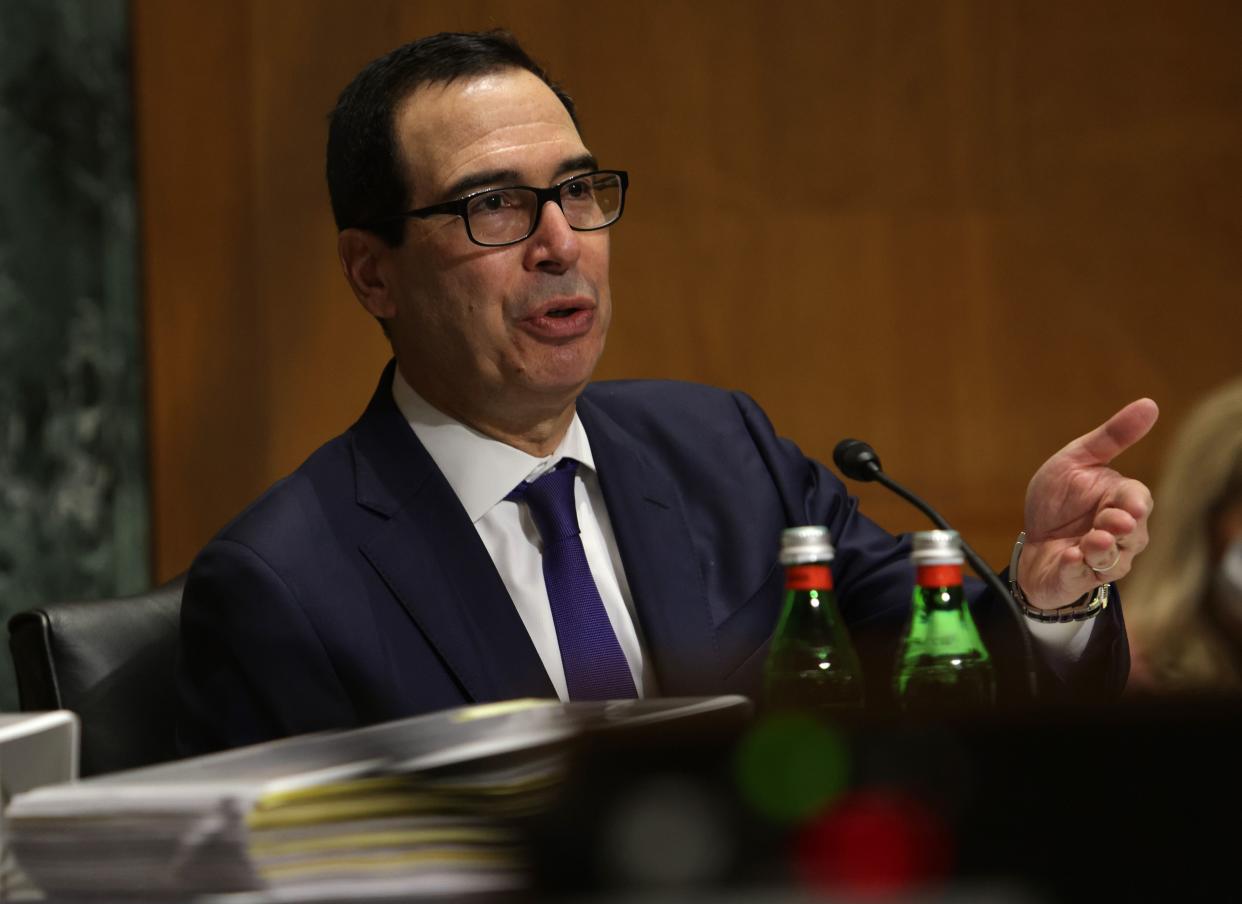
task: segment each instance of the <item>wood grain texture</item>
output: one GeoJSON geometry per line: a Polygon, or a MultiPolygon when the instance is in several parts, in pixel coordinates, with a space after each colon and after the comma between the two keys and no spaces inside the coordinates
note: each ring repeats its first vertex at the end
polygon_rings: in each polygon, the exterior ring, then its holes
{"type": "MultiPolygon", "coordinates": [[[[605,165],[630,169],[633,188],[625,219],[613,232],[614,323],[599,377],[674,377],[745,389],[764,405],[780,431],[823,460],[841,436],[863,436],[877,445],[890,472],[937,502],[989,559],[1002,563],[1020,523],[1024,484],[1042,458],[1134,397],[1154,396],[1165,414],[1157,433],[1121,461],[1137,477],[1153,479],[1172,427],[1197,396],[1235,373],[1242,272],[1242,6],[1224,2],[701,2],[644,0],[623,5],[516,0],[411,3],[280,0],[200,6],[134,2],[157,578],[175,574],[224,521],[360,413],[388,352],[377,328],[354,302],[340,274],[322,173],[326,115],[340,89],[366,61],[403,41],[440,30],[509,26],[578,100],[586,141],[605,165]]],[[[899,504],[863,487],[864,508],[894,531],[923,526],[899,504]]]]}

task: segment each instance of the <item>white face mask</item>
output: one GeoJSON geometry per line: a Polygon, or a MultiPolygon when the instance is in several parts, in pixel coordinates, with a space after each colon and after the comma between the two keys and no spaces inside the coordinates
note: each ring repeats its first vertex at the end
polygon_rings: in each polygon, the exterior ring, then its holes
{"type": "Polygon", "coordinates": [[[1213,578],[1213,596],[1220,612],[1235,623],[1242,624],[1242,536],[1232,542],[1225,552],[1217,568],[1213,578]]]}

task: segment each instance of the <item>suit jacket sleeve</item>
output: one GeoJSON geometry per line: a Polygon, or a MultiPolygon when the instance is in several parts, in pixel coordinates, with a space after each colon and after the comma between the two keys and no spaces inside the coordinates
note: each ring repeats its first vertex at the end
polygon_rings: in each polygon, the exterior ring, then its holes
{"type": "Polygon", "coordinates": [[[182,608],[182,646],[178,680],[182,711],[178,723],[178,747],[185,753],[200,753],[356,723],[357,717],[318,635],[287,583],[252,548],[230,539],[215,539],[197,558],[187,579],[182,608]]]}

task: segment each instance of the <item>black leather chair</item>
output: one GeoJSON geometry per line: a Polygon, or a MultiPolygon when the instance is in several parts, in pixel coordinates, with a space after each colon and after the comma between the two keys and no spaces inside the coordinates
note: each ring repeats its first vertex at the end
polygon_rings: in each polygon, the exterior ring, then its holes
{"type": "Polygon", "coordinates": [[[49,604],[13,615],[7,624],[22,711],[68,709],[77,713],[82,723],[81,774],[85,776],[146,765],[175,758],[175,676],[181,601],[185,575],[146,593],[122,598],[49,604]]]}

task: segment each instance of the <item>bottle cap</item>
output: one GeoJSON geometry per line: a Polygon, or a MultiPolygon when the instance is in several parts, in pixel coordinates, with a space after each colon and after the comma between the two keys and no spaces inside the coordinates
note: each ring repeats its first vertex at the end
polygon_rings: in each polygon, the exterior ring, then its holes
{"type": "Polygon", "coordinates": [[[821,562],[831,562],[835,556],[828,527],[822,526],[801,526],[782,530],[779,559],[780,563],[785,566],[821,562]]]}
{"type": "Polygon", "coordinates": [[[933,530],[914,533],[912,559],[916,565],[961,564],[963,560],[960,537],[958,532],[950,530],[933,530]]]}

